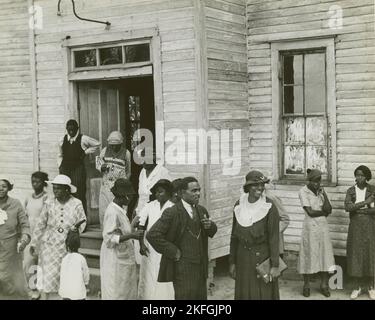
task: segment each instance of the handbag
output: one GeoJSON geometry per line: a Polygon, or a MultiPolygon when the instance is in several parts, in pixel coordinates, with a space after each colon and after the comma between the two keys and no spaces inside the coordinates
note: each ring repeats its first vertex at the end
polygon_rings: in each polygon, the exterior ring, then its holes
{"type": "MultiPolygon", "coordinates": [[[[271,268],[271,262],[270,258],[268,258],[256,267],[256,270],[258,274],[263,280],[266,283],[270,282],[269,281],[269,276],[271,268]]],[[[279,257],[279,267],[278,267],[280,274],[280,276],[282,272],[287,269],[287,266],[285,262],[279,257]]]]}

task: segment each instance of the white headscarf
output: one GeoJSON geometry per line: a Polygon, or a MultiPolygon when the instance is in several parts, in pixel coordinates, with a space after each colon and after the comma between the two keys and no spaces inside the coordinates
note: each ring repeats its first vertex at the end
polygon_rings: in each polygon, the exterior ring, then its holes
{"type": "Polygon", "coordinates": [[[255,202],[251,204],[248,200],[248,193],[244,194],[240,196],[239,204],[234,209],[235,216],[239,224],[244,227],[248,227],[259,221],[265,217],[270,209],[272,205],[271,203],[267,203],[264,191],[261,197],[255,202]]]}

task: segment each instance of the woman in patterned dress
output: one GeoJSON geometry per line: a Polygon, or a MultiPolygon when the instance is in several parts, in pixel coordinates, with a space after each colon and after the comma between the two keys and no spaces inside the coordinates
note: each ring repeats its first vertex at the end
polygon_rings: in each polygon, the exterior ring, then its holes
{"type": "Polygon", "coordinates": [[[96,169],[102,172],[103,178],[99,198],[99,218],[101,227],[102,229],[105,211],[114,198],[111,189],[118,178],[123,178],[130,179],[131,171],[131,154],[123,145],[123,137],[120,131],[112,131],[107,139],[108,143],[108,147],[103,148],[97,161],[96,165],[96,169]]]}
{"type": "Polygon", "coordinates": [[[355,180],[356,184],[347,190],[345,202],[345,209],[350,215],[350,221],[347,242],[347,260],[348,274],[354,278],[355,284],[355,288],[351,294],[351,299],[355,299],[361,294],[363,290],[367,289],[371,299],[375,299],[374,281],[375,247],[375,210],[374,206],[375,194],[375,187],[367,183],[372,177],[370,169],[363,165],[356,168],[354,172],[355,180]]]}
{"type": "Polygon", "coordinates": [[[329,234],[327,216],[331,214],[332,208],[327,196],[324,190],[321,186],[321,172],[316,169],[308,170],[308,183],[299,192],[299,196],[301,204],[305,212],[305,216],[301,238],[301,242],[298,263],[298,273],[303,274],[304,280],[303,294],[306,298],[310,296],[310,275],[319,273],[321,280],[320,291],[326,297],[330,296],[328,285],[329,273],[334,271],[335,263],[332,246],[329,234]]]}
{"type": "MultiPolygon", "coordinates": [[[[41,294],[41,299],[47,299],[51,293],[57,293],[59,288],[60,267],[63,257],[67,254],[65,242],[68,232],[72,228],[78,223],[86,219],[82,203],[79,199],[73,197],[70,193],[75,193],[76,187],[71,184],[70,178],[64,175],[59,175],[51,182],[53,186],[54,199],[47,200],[34,229],[30,251],[33,255],[38,254],[38,261],[39,266],[37,274],[37,287],[41,294]]],[[[85,229],[86,222],[80,224],[80,233],[85,229]]]]}

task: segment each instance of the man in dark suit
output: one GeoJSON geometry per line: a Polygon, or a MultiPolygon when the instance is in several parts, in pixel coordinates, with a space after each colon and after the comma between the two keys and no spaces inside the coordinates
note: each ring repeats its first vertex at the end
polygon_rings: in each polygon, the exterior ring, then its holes
{"type": "Polygon", "coordinates": [[[207,300],[207,295],[208,255],[208,237],[213,237],[217,231],[217,227],[214,222],[210,220],[207,210],[202,206],[198,205],[200,194],[200,187],[198,181],[193,177],[187,177],[181,180],[182,199],[176,203],[173,207],[166,209],[159,220],[154,224],[147,234],[146,238],[156,251],[162,254],[158,278],[158,282],[173,282],[176,300],[207,300]]]}

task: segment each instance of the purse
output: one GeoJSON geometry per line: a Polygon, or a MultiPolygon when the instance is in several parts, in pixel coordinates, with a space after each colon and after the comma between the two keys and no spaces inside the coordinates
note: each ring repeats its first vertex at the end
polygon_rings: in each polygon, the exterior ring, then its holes
{"type": "MultiPolygon", "coordinates": [[[[269,281],[269,276],[271,268],[271,262],[270,258],[268,258],[256,267],[256,270],[258,274],[263,280],[266,283],[270,282],[269,281]]],[[[279,257],[279,270],[280,274],[287,269],[287,266],[285,262],[279,257]]]]}

